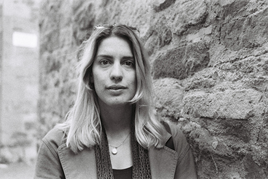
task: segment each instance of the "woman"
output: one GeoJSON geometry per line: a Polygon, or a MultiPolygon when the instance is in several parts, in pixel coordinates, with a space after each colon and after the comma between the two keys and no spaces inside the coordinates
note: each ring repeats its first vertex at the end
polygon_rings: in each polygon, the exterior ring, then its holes
{"type": "Polygon", "coordinates": [[[39,151],[36,167],[35,178],[68,178],[72,179],[89,178],[113,178],[117,179],[122,178],[126,179],[161,178],[167,179],[176,178],[196,178],[195,168],[192,154],[183,134],[177,128],[159,120],[156,115],[153,108],[151,96],[152,92],[149,62],[145,52],[133,28],[123,25],[116,25],[112,26],[97,27],[88,40],[83,43],[79,56],[80,60],[79,71],[79,85],[76,102],[73,108],[68,115],[65,123],[57,126],[48,133],[44,138],[39,151]]]}

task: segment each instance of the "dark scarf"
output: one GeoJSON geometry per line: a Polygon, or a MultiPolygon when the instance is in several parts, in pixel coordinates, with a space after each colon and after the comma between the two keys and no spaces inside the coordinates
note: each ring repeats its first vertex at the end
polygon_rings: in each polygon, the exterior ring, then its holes
{"type": "MultiPolygon", "coordinates": [[[[137,141],[135,137],[135,132],[134,125],[132,125],[131,134],[131,144],[133,160],[132,177],[134,179],[151,179],[151,175],[149,159],[148,150],[143,148],[137,141]]],[[[95,145],[95,154],[97,169],[97,175],[98,179],[113,179],[113,172],[111,164],[107,137],[104,129],[103,132],[101,136],[101,144],[99,145],[95,145]]]]}

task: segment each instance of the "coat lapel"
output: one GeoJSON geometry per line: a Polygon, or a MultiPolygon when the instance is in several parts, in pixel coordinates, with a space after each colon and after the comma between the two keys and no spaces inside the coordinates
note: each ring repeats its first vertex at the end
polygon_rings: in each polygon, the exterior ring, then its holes
{"type": "Polygon", "coordinates": [[[58,151],[60,160],[61,161],[63,170],[66,177],[66,179],[95,179],[97,178],[96,169],[96,163],[94,149],[86,148],[77,154],[74,154],[69,148],[68,149],[64,143],[63,145],[59,147],[58,151]]]}
{"type": "MultiPolygon", "coordinates": [[[[58,152],[59,156],[66,179],[97,179],[96,167],[96,163],[94,149],[86,148],[77,154],[75,154],[64,144],[59,147],[58,152]]],[[[153,179],[173,179],[175,174],[176,167],[178,156],[177,152],[165,146],[159,149],[154,147],[149,149],[149,156],[152,178],[153,179]]],[[[167,141],[171,135],[167,135],[165,141],[167,141]]]]}
{"type": "MultiPolygon", "coordinates": [[[[150,165],[151,169],[152,179],[173,179],[175,175],[176,168],[178,157],[178,156],[177,152],[165,146],[163,147],[165,148],[159,148],[159,149],[154,147],[149,149],[149,155],[150,165]]],[[[165,138],[165,142],[172,136],[168,134],[165,138]]]]}

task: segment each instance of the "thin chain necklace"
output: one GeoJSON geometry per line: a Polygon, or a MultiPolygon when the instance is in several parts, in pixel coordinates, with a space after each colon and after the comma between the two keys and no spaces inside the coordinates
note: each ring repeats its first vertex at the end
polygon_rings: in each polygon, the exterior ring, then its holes
{"type": "Polygon", "coordinates": [[[128,136],[129,138],[130,132],[120,145],[116,146],[115,146],[108,144],[111,148],[112,146],[111,152],[114,156],[115,155],[119,152],[118,151],[117,149],[124,144],[124,142],[127,140],[128,136]]]}

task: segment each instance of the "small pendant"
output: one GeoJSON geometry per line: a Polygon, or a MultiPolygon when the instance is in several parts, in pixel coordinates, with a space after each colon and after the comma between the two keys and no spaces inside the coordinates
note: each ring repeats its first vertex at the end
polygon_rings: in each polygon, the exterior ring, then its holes
{"type": "Polygon", "coordinates": [[[117,148],[113,148],[111,151],[112,154],[115,155],[118,153],[117,148]]]}

